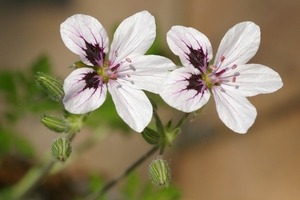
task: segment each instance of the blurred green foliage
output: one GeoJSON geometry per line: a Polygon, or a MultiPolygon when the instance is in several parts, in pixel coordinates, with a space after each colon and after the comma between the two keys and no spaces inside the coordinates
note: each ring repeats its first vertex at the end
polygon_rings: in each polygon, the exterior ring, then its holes
{"type": "MultiPolygon", "coordinates": [[[[179,200],[182,195],[179,189],[175,187],[172,183],[169,188],[159,188],[153,185],[150,181],[144,182],[139,178],[138,174],[133,172],[128,176],[122,184],[120,189],[116,195],[116,193],[112,194],[108,193],[103,196],[98,198],[97,200],[107,200],[111,199],[120,200],[179,200]]],[[[96,174],[92,174],[89,178],[88,183],[88,189],[89,193],[95,192],[102,188],[105,184],[104,180],[96,174]]],[[[79,199],[82,200],[84,199],[79,199]]]]}
{"type": "Polygon", "coordinates": [[[46,56],[40,56],[26,71],[16,70],[4,70],[0,71],[0,95],[2,103],[4,110],[1,110],[1,119],[7,122],[12,123],[18,121],[24,114],[29,113],[41,113],[41,111],[44,111],[56,109],[58,104],[50,100],[41,90],[37,88],[35,81],[35,73],[38,71],[46,73],[51,73],[51,68],[49,60],[46,56]]]}
{"type": "Polygon", "coordinates": [[[121,196],[123,196],[119,199],[126,200],[154,200],[152,199],[159,200],[179,200],[181,196],[181,192],[173,185],[171,183],[170,187],[166,188],[160,188],[154,185],[149,181],[147,181],[144,185],[136,173],[131,173],[128,177],[126,181],[126,182],[121,190],[121,196]]]}
{"type": "Polygon", "coordinates": [[[35,81],[35,72],[40,71],[46,73],[50,73],[51,69],[50,62],[46,56],[40,56],[26,71],[18,70],[0,70],[0,101],[2,105],[0,111],[0,157],[10,153],[14,153],[28,157],[33,157],[34,151],[29,142],[19,135],[21,134],[16,134],[15,126],[20,119],[28,114],[39,114],[44,111],[56,109],[60,105],[48,99],[46,95],[41,92],[36,86],[35,81]]]}
{"type": "Polygon", "coordinates": [[[15,133],[13,130],[7,129],[0,127],[0,160],[2,156],[13,153],[23,155],[21,156],[28,157],[32,157],[34,154],[34,150],[28,141],[22,137],[16,134],[15,133]]]}

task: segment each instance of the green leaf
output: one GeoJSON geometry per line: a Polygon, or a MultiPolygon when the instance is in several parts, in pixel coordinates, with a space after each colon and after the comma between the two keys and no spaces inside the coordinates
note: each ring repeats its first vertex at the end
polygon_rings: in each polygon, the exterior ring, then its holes
{"type": "MultiPolygon", "coordinates": [[[[96,173],[91,173],[88,178],[87,188],[87,192],[88,194],[92,194],[104,187],[105,182],[104,181],[102,177],[101,177],[96,173]]],[[[104,196],[97,198],[97,200],[108,200],[107,196],[106,195],[102,195],[104,196]]],[[[76,198],[76,200],[85,200],[85,198],[76,198]]]]}
{"type": "Polygon", "coordinates": [[[17,100],[18,102],[17,95],[17,88],[15,80],[15,76],[13,72],[7,71],[1,71],[0,74],[0,93],[2,93],[4,95],[5,101],[10,103],[11,104],[16,104],[17,100]]]}
{"type": "Polygon", "coordinates": [[[51,71],[51,66],[49,58],[45,55],[42,55],[32,64],[31,69],[32,74],[35,74],[37,72],[42,72],[46,74],[49,74],[51,71]]]}
{"type": "Polygon", "coordinates": [[[32,146],[27,140],[16,134],[12,130],[6,129],[4,129],[0,127],[0,156],[2,156],[11,152],[14,152],[25,157],[33,157],[34,155],[34,150],[32,146]]]}
{"type": "Polygon", "coordinates": [[[128,177],[126,181],[127,181],[125,185],[124,186],[121,191],[122,193],[122,199],[131,200],[137,199],[137,197],[138,189],[140,185],[140,181],[138,175],[135,173],[131,173],[128,177]]]}

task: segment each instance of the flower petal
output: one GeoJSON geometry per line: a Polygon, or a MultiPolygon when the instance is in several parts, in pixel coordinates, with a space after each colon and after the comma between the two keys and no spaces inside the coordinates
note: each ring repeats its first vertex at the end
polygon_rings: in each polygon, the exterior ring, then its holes
{"type": "Polygon", "coordinates": [[[158,94],[161,89],[162,82],[166,79],[167,75],[171,72],[168,70],[172,70],[176,68],[175,64],[170,60],[166,58],[161,56],[151,55],[145,56],[137,56],[132,59],[132,63],[124,64],[119,68],[118,72],[118,76],[124,77],[124,80],[126,80],[130,87],[138,89],[146,90],[158,94]]]}
{"type": "Polygon", "coordinates": [[[149,100],[146,95],[143,91],[131,88],[125,86],[127,85],[122,84],[118,81],[110,81],[108,85],[108,89],[111,94],[113,100],[115,104],[117,112],[122,119],[134,130],[137,132],[142,132],[146,126],[150,123],[152,116],[152,106],[149,100]]]}
{"type": "Polygon", "coordinates": [[[198,110],[208,102],[210,95],[209,89],[204,89],[202,92],[195,89],[188,89],[189,84],[189,80],[193,74],[199,74],[199,71],[193,67],[182,67],[173,71],[172,71],[165,81],[162,86],[162,90],[160,93],[160,95],[166,103],[175,108],[184,112],[192,112],[198,110]]]}
{"type": "Polygon", "coordinates": [[[234,65],[244,64],[248,62],[256,53],[259,47],[260,41],[260,29],[257,25],[252,22],[243,22],[236,25],[230,29],[228,31],[223,38],[220,44],[215,58],[214,65],[217,66],[217,70],[224,68],[229,66],[230,67],[234,65]]]}
{"type": "Polygon", "coordinates": [[[104,61],[105,56],[108,51],[108,46],[109,40],[106,31],[98,20],[90,16],[81,14],[77,14],[70,17],[64,22],[61,24],[60,29],[62,39],[65,44],[70,50],[76,54],[78,54],[83,62],[88,65],[98,66],[102,66],[104,61]]]}
{"type": "Polygon", "coordinates": [[[219,117],[223,122],[226,126],[235,132],[240,133],[246,133],[248,129],[252,126],[255,120],[257,113],[255,107],[248,101],[246,97],[242,96],[237,93],[231,91],[225,90],[221,86],[217,86],[212,88],[217,110],[219,117]]]}
{"type": "MultiPolygon", "coordinates": [[[[229,90],[237,92],[244,96],[253,96],[258,94],[262,94],[271,93],[276,91],[282,87],[283,85],[280,75],[276,72],[270,68],[263,65],[257,64],[248,64],[244,65],[238,65],[236,69],[232,71],[233,74],[236,70],[237,72],[235,76],[235,82],[230,82],[222,84],[222,86],[225,90],[229,90]]],[[[224,74],[225,77],[228,74],[224,74]]]]}
{"type": "Polygon", "coordinates": [[[65,93],[64,97],[63,102],[65,109],[72,113],[77,114],[82,114],[87,113],[96,109],[100,107],[103,103],[106,98],[107,89],[102,82],[101,78],[97,74],[93,69],[87,68],[81,68],[75,70],[65,79],[63,88],[65,93]]]}
{"type": "Polygon", "coordinates": [[[113,41],[111,45],[111,50],[109,56],[109,58],[112,64],[120,63],[121,61],[136,55],[143,55],[150,47],[154,41],[156,34],[156,27],[154,17],[150,13],[146,11],[141,12],[137,13],[126,19],[119,25],[114,35],[113,41]]]}
{"type": "Polygon", "coordinates": [[[167,42],[172,52],[176,55],[180,57],[181,63],[185,66],[193,66],[198,69],[204,73],[199,67],[203,67],[206,71],[207,63],[211,60],[212,56],[212,49],[211,44],[207,37],[203,34],[197,30],[193,28],[181,26],[173,26],[167,34],[167,42]]]}

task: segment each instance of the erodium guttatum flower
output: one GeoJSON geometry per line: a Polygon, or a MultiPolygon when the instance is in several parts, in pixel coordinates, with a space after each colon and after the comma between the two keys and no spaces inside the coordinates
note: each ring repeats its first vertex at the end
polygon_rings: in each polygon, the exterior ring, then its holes
{"type": "Polygon", "coordinates": [[[254,123],[257,113],[256,109],[246,98],[254,95],[274,92],[282,87],[283,83],[278,73],[267,67],[260,64],[246,64],[257,52],[260,42],[260,28],[252,22],[243,22],[234,26],[226,33],[221,42],[213,63],[211,65],[212,55],[212,48],[210,42],[206,36],[200,32],[194,29],[181,26],[173,26],[167,34],[167,41],[171,51],[179,57],[184,67],[172,71],[164,83],[160,95],[169,105],[179,110],[186,112],[192,112],[198,110],[207,103],[211,95],[214,97],[218,114],[227,127],[238,133],[246,133],[249,128],[254,123]]]}
{"type": "Polygon", "coordinates": [[[60,30],[62,39],[65,44],[71,51],[80,56],[82,64],[77,66],[75,70],[65,79],[63,88],[65,93],[63,103],[67,111],[76,114],[82,114],[87,113],[96,109],[102,105],[106,98],[107,90],[109,91],[115,104],[119,116],[135,131],[140,132],[146,127],[151,120],[152,114],[152,107],[150,101],[142,90],[146,90],[155,93],[159,92],[163,81],[168,74],[170,69],[174,69],[175,65],[168,59],[160,56],[152,55],[144,55],[154,41],[156,34],[156,29],[154,17],[148,11],[142,11],[124,20],[119,26],[114,34],[113,41],[109,52],[109,40],[106,32],[100,22],[91,16],[80,14],[73,15],[61,24],[60,30]]]}

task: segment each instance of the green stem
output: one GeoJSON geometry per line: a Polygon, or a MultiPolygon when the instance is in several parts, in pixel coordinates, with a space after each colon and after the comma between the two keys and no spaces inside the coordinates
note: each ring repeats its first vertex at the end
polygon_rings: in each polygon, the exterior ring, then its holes
{"type": "Polygon", "coordinates": [[[181,119],[177,124],[174,129],[181,127],[181,126],[185,121],[189,115],[191,113],[185,113],[182,117],[181,119]]]}
{"type": "Polygon", "coordinates": [[[12,199],[15,200],[20,200],[22,199],[34,190],[35,187],[40,183],[50,170],[55,163],[55,162],[52,158],[50,152],[47,152],[47,155],[42,159],[41,163],[31,168],[18,184],[14,186],[11,193],[12,195],[12,199]]]}
{"type": "MultiPolygon", "coordinates": [[[[53,166],[54,166],[55,162],[51,155],[52,154],[48,151],[44,157],[42,159],[40,163],[30,169],[22,179],[13,187],[11,192],[12,196],[11,199],[14,200],[19,200],[23,199],[35,189],[44,179],[53,166]]],[[[71,130],[66,137],[68,139],[71,141],[74,137],[77,132],[78,132],[78,129],[74,130],[71,130]]]]}
{"type": "Polygon", "coordinates": [[[165,148],[165,145],[162,145],[160,148],[159,152],[159,156],[162,156],[164,152],[165,148]]]}
{"type": "Polygon", "coordinates": [[[115,185],[122,179],[128,175],[136,168],[141,164],[149,157],[155,152],[157,151],[159,147],[158,146],[154,146],[144,155],[140,158],[134,163],[124,172],[119,176],[117,177],[113,180],[107,184],[102,188],[94,193],[87,197],[86,200],[96,200],[103,195],[111,188],[115,185]]]}
{"type": "Polygon", "coordinates": [[[160,118],[155,109],[153,111],[153,117],[154,117],[157,129],[158,132],[161,133],[164,131],[164,126],[160,119],[160,118]]]}

